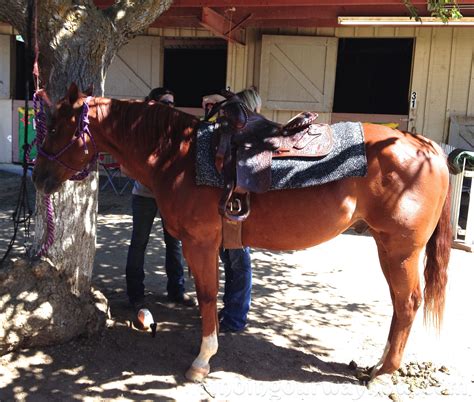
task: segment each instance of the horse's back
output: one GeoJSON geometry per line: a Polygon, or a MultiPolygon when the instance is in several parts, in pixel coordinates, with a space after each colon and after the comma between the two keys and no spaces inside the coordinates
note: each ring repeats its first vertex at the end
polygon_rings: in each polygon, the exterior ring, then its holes
{"type": "Polygon", "coordinates": [[[400,162],[404,163],[410,161],[419,165],[431,160],[438,164],[438,168],[444,169],[446,166],[444,152],[438,144],[422,135],[405,132],[382,125],[368,123],[364,123],[363,126],[368,161],[381,154],[387,156],[400,157],[400,162]]]}
{"type": "Polygon", "coordinates": [[[244,242],[253,246],[272,249],[301,249],[327,241],[345,230],[358,221],[365,221],[374,233],[379,232],[407,233],[420,232],[424,242],[435,227],[445,200],[449,181],[446,162],[443,150],[432,141],[422,136],[403,132],[380,125],[363,124],[368,168],[366,177],[352,177],[318,186],[301,189],[274,191],[259,195],[253,194],[251,202],[252,211],[248,220],[244,225],[244,242]]]}
{"type": "Polygon", "coordinates": [[[363,124],[364,130],[368,168],[367,178],[371,180],[377,177],[390,189],[389,183],[397,183],[401,191],[410,191],[425,186],[427,180],[432,186],[438,184],[439,188],[433,189],[433,193],[439,192],[445,195],[447,190],[449,180],[448,167],[445,154],[441,147],[433,141],[421,135],[404,132],[381,125],[371,124],[363,124]]]}

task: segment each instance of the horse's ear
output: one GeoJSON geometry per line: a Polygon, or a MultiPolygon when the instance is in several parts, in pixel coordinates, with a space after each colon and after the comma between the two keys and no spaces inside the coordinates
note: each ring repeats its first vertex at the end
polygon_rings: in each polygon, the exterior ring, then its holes
{"type": "Polygon", "coordinates": [[[79,96],[79,90],[76,84],[77,83],[72,82],[67,92],[66,98],[67,98],[70,104],[71,105],[72,105],[78,100],[79,96]]]}
{"type": "Polygon", "coordinates": [[[88,88],[85,90],[84,94],[87,96],[92,96],[94,88],[94,85],[92,84],[90,84],[88,88]]]}

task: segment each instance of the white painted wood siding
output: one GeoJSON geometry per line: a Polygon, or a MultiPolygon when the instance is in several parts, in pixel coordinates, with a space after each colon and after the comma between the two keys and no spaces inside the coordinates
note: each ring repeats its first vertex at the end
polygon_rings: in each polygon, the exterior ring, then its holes
{"type": "Polygon", "coordinates": [[[8,35],[0,35],[0,99],[9,99],[11,94],[11,55],[15,53],[11,49],[12,36],[8,35]]]}
{"type": "MultiPolygon", "coordinates": [[[[260,78],[259,68],[261,59],[262,35],[288,35],[344,37],[377,38],[415,38],[415,43],[410,92],[417,91],[417,108],[410,111],[409,129],[422,133],[438,142],[447,142],[451,115],[474,116],[474,28],[454,27],[434,27],[430,28],[408,27],[343,27],[339,28],[296,28],[274,29],[246,29],[246,47],[230,44],[228,53],[227,82],[232,89],[237,91],[252,85],[259,86],[260,78]]],[[[264,109],[263,113],[268,117],[281,122],[286,121],[301,110],[270,110],[264,109]]],[[[329,122],[331,118],[330,113],[320,113],[319,119],[323,122],[329,122]]]]}

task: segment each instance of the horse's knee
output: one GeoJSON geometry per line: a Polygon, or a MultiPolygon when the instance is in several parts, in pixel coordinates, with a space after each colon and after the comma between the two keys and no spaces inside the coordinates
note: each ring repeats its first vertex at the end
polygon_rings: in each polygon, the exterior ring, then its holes
{"type": "Polygon", "coordinates": [[[217,304],[217,290],[216,293],[212,292],[197,292],[198,301],[200,306],[211,305],[212,303],[217,304]]]}

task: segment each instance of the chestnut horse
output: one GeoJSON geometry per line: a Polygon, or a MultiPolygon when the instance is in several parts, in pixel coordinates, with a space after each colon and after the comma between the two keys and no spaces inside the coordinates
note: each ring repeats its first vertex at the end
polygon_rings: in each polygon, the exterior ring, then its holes
{"type": "MultiPolygon", "coordinates": [[[[382,270],[389,286],[393,307],[393,315],[385,351],[371,373],[371,377],[392,372],[399,368],[414,317],[423,299],[418,268],[426,248],[424,301],[425,316],[439,326],[443,315],[451,239],[449,218],[449,190],[448,167],[443,151],[429,139],[375,124],[363,124],[368,169],[366,177],[352,177],[318,186],[298,189],[270,191],[262,194],[252,194],[252,212],[243,225],[242,233],[244,245],[273,250],[296,250],[313,246],[333,238],[359,221],[365,222],[376,242],[382,270]]],[[[195,117],[159,104],[91,97],[87,98],[90,135],[78,135],[76,127],[83,113],[86,96],[73,84],[53,111],[48,133],[32,174],[37,190],[51,194],[93,158],[94,152],[84,153],[84,147],[97,152],[108,152],[135,177],[152,190],[169,232],[182,241],[183,252],[194,278],[202,321],[202,340],[200,352],[185,375],[195,381],[202,380],[210,371],[209,359],[218,351],[218,320],[216,306],[218,291],[218,252],[222,239],[222,219],[218,212],[218,203],[223,189],[195,185],[196,130],[201,122],[195,117]]]]}

